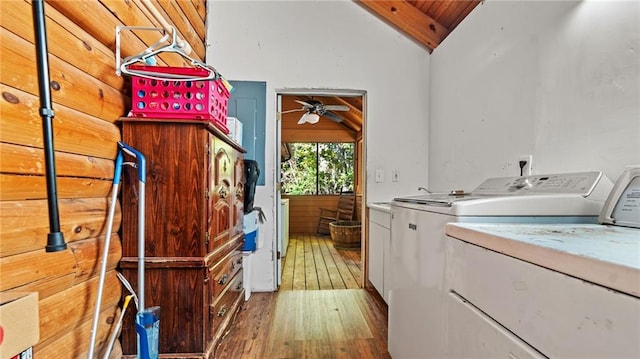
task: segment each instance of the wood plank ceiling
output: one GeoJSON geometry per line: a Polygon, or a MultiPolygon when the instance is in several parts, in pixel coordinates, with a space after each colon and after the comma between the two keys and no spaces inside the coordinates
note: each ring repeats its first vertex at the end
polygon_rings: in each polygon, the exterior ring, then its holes
{"type": "MultiPolygon", "coordinates": [[[[283,111],[290,111],[298,109],[302,110],[302,105],[294,100],[306,102],[310,100],[318,101],[325,105],[341,105],[349,107],[349,111],[329,111],[335,116],[343,120],[339,123],[349,130],[358,133],[362,131],[362,97],[315,96],[295,95],[287,95],[282,97],[282,105],[283,111]]],[[[295,111],[295,112],[283,114],[283,118],[286,117],[297,121],[305,111],[295,111]]],[[[329,121],[332,119],[322,116],[323,121],[329,121]]]]}
{"type": "Polygon", "coordinates": [[[482,0],[430,0],[426,1],[420,0],[353,0],[389,24],[427,48],[430,53],[441,44],[444,40],[456,27],[482,0]]]}

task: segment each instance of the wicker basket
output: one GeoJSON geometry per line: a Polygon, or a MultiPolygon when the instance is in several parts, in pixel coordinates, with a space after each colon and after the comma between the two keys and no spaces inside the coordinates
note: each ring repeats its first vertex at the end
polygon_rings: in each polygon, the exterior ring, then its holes
{"type": "Polygon", "coordinates": [[[361,223],[356,221],[337,221],[329,224],[330,232],[331,237],[334,243],[334,247],[338,249],[357,250],[361,249],[361,223]]]}

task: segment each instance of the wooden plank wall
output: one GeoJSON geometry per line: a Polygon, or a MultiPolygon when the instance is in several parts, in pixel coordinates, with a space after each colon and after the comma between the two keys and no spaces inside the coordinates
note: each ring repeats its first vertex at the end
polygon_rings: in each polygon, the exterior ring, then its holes
{"type": "Polygon", "coordinates": [[[301,116],[301,112],[294,112],[290,113],[282,114],[282,135],[281,142],[356,142],[357,134],[341,125],[328,119],[324,118],[314,125],[306,124],[298,125],[297,122],[301,116]]]}
{"type": "MultiPolygon", "coordinates": [[[[296,196],[291,196],[283,195],[282,198],[289,198],[289,233],[294,234],[305,234],[316,233],[320,212],[320,208],[335,209],[337,206],[339,196],[335,195],[326,195],[318,196],[314,195],[296,196]]],[[[361,221],[361,196],[357,195],[356,216],[355,220],[361,221]]]]}
{"type": "MultiPolygon", "coordinates": [[[[53,122],[61,228],[69,248],[58,253],[45,253],[44,249],[49,229],[44,171],[43,146],[35,55],[31,0],[2,1],[0,19],[0,207],[0,291],[37,291],[39,295],[40,341],[34,348],[36,358],[71,358],[86,357],[96,296],[100,257],[106,232],[107,217],[117,144],[121,137],[117,119],[128,112],[130,106],[128,79],[115,75],[115,29],[116,25],[159,26],[140,0],[84,0],[78,1],[50,0],[45,3],[53,108],[56,114],[53,122]]],[[[171,1],[167,0],[151,0],[167,21],[175,25],[181,35],[193,48],[192,57],[204,59],[206,0],[171,1]]],[[[110,251],[98,336],[98,350],[108,337],[121,295],[121,285],[114,273],[121,256],[121,246],[118,234],[121,219],[120,208],[117,204],[110,251]]],[[[156,32],[124,32],[122,38],[122,57],[137,54],[159,39],[156,32]]],[[[182,66],[186,59],[173,54],[159,57],[159,64],[182,66]]],[[[118,353],[119,343],[113,353],[118,353]]]]}

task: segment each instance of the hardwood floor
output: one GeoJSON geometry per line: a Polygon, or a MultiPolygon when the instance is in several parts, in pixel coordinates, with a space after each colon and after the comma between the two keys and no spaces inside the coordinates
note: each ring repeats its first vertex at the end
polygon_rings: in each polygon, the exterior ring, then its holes
{"type": "Polygon", "coordinates": [[[289,243],[283,265],[283,272],[280,290],[355,289],[360,288],[362,273],[360,250],[339,250],[334,248],[332,240],[329,236],[319,236],[312,234],[294,234],[290,236],[289,243]]]}
{"type": "Polygon", "coordinates": [[[365,359],[384,359],[391,358],[387,350],[387,316],[386,307],[375,294],[363,289],[341,290],[291,290],[269,293],[253,293],[238,314],[234,326],[216,349],[215,358],[294,359],[338,359],[342,358],[365,359]]]}
{"type": "Polygon", "coordinates": [[[279,292],[254,292],[238,313],[233,328],[224,338],[216,349],[214,358],[225,359],[248,358],[255,359],[386,359],[391,358],[387,350],[387,307],[378,294],[359,288],[362,273],[360,250],[336,250],[329,236],[317,236],[312,234],[290,235],[288,250],[283,262],[283,276],[279,292]]]}

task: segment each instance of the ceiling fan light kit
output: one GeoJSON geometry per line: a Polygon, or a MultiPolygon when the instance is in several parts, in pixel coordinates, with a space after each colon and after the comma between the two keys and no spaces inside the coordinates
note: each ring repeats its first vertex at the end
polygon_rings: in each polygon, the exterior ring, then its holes
{"type": "Polygon", "coordinates": [[[295,101],[302,105],[302,108],[293,110],[283,111],[282,114],[292,112],[301,111],[305,111],[305,112],[296,124],[303,124],[307,123],[312,124],[316,124],[322,115],[338,123],[344,121],[341,117],[330,111],[349,111],[349,107],[344,105],[324,105],[319,101],[311,99],[305,102],[304,101],[296,100],[295,101]]]}
{"type": "Polygon", "coordinates": [[[306,123],[315,124],[319,121],[320,116],[318,114],[314,113],[304,113],[298,122],[298,124],[302,124],[306,123]]]}

